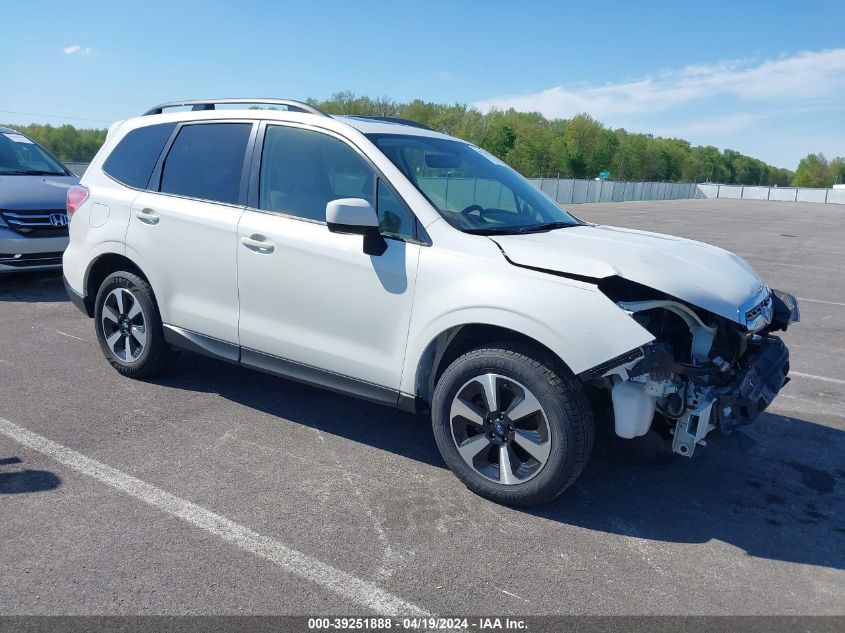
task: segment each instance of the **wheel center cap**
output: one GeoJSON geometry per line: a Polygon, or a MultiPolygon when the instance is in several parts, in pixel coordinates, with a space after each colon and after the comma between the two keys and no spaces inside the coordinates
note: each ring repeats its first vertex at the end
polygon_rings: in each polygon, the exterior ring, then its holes
{"type": "Polygon", "coordinates": [[[500,436],[504,436],[507,431],[507,427],[501,420],[497,420],[493,423],[493,427],[496,434],[500,436]]]}

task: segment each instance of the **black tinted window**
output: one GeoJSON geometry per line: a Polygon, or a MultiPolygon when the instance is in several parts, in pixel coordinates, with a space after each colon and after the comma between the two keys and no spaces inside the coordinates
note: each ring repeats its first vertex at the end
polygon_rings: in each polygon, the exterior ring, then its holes
{"type": "Polygon", "coordinates": [[[176,123],[169,123],[143,127],[132,130],[121,140],[106,160],[102,169],[109,175],[120,182],[129,186],[142,189],[146,188],[152,171],[167,140],[175,127],[176,123]]]}
{"type": "Polygon", "coordinates": [[[350,147],[336,138],[317,132],[280,126],[273,126],[267,129],[263,148],[259,194],[259,208],[277,211],[303,218],[325,221],[326,203],[339,198],[364,198],[373,204],[374,173],[366,161],[350,147]]]}
{"type": "Polygon", "coordinates": [[[188,124],[180,130],[164,162],[160,191],[213,201],[237,204],[244,158],[251,127],[250,123],[188,124]]]}

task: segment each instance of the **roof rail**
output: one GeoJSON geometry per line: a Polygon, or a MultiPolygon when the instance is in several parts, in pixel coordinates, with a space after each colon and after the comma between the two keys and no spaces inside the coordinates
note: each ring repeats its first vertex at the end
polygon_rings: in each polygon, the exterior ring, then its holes
{"type": "Polygon", "coordinates": [[[309,104],[295,100],[266,98],[254,99],[230,98],[226,99],[205,99],[178,101],[159,104],[145,112],[143,116],[161,114],[166,109],[192,105],[192,111],[202,111],[215,110],[217,105],[260,105],[285,106],[285,110],[328,116],[328,114],[309,104]]]}
{"type": "Polygon", "coordinates": [[[412,120],[394,117],[367,115],[346,115],[354,118],[368,120],[379,121],[404,125],[427,130],[434,131],[432,128],[418,122],[412,120]]]}

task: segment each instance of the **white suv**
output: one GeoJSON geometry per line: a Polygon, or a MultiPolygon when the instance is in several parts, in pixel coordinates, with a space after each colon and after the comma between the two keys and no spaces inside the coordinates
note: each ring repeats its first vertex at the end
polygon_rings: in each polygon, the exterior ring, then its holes
{"type": "Polygon", "coordinates": [[[524,505],[545,502],[562,492],[583,470],[592,449],[596,425],[605,422],[623,439],[659,432],[678,454],[690,456],[711,429],[727,432],[758,417],[788,378],[788,350],[774,332],[799,319],[795,298],[768,288],[746,262],[725,250],[684,239],[584,223],[565,211],[495,157],[474,146],[407,121],[330,115],[295,100],[227,100],[170,103],[115,125],[82,180],[68,195],[71,240],[63,259],[66,288],[73,302],[92,318],[103,353],[121,374],[139,378],[162,370],[180,348],[412,411],[430,410],[436,441],[448,466],[471,490],[502,503],[524,505]],[[259,103],[274,109],[246,108],[259,103]]]}

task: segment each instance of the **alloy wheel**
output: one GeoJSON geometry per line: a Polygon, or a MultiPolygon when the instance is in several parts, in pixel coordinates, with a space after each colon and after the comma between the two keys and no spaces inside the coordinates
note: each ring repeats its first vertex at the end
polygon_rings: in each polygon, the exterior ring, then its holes
{"type": "Polygon", "coordinates": [[[449,416],[452,435],[456,447],[463,460],[481,476],[504,485],[514,485],[523,483],[538,475],[550,458],[551,438],[547,416],[537,398],[523,385],[505,376],[493,373],[487,373],[472,378],[459,389],[452,403],[449,416]]]}
{"type": "Polygon", "coordinates": [[[102,308],[101,325],[107,346],[118,359],[127,363],[133,362],[139,358],[147,343],[146,318],[141,304],[137,296],[127,288],[120,287],[112,290],[106,297],[102,308]]]}

